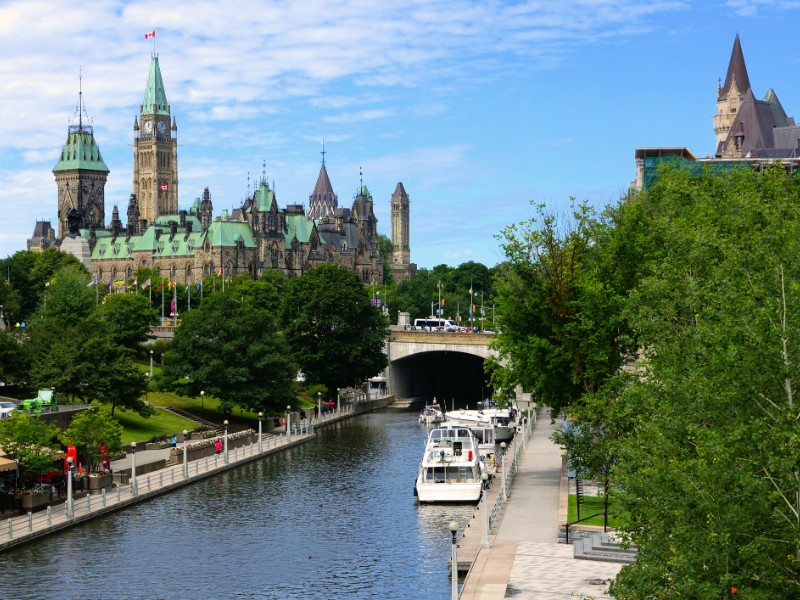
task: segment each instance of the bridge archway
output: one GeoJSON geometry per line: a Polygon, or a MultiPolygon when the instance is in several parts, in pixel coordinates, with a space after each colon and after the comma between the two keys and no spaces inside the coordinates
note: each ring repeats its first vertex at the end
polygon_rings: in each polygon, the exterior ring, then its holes
{"type": "Polygon", "coordinates": [[[456,406],[463,407],[468,405],[474,408],[480,400],[491,395],[492,391],[485,380],[483,365],[483,358],[470,353],[434,350],[414,354],[392,362],[390,373],[391,386],[396,396],[402,398],[435,398],[449,410],[454,402],[456,406]]]}

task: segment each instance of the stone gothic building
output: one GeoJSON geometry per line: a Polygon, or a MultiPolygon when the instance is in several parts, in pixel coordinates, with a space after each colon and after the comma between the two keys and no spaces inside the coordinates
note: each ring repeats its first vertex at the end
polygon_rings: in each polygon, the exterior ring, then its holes
{"type": "MultiPolygon", "coordinates": [[[[212,197],[207,187],[188,209],[179,210],[177,123],[167,99],[157,55],[152,56],[143,102],[133,124],[133,184],[124,225],[115,205],[109,224],[105,226],[104,187],[109,170],[103,162],[92,129],[81,124],[71,126],[59,160],[53,170],[58,188],[58,237],[47,222],[37,222],[33,236],[28,242],[28,250],[41,250],[52,245],[61,246],[66,237],[83,238],[89,243],[90,269],[100,285],[131,279],[138,268],[147,268],[181,284],[196,284],[204,277],[221,274],[257,277],[270,268],[293,278],[322,263],[336,264],[355,271],[365,283],[383,284],[384,260],[380,255],[373,196],[362,182],[350,208],[340,207],[323,159],[318,178],[309,199],[308,214],[302,204],[289,204],[282,208],[265,178],[261,180],[254,193],[237,209],[214,216],[212,197]]],[[[391,198],[393,251],[388,268],[396,280],[403,280],[415,272],[417,266],[410,262],[409,198],[400,182],[391,198]]]]}
{"type": "Polygon", "coordinates": [[[713,118],[713,127],[716,138],[714,155],[699,159],[685,147],[643,147],[635,149],[636,179],[631,186],[633,190],[647,189],[656,178],[659,165],[665,161],[678,161],[697,169],[706,164],[721,170],[747,165],[757,170],[768,164],[779,162],[791,173],[800,167],[800,126],[796,125],[794,118],[788,117],[773,88],[769,88],[762,99],[757,99],[751,86],[738,33],[735,37],[724,83],[720,79],[717,86],[716,113],[713,118]]]}

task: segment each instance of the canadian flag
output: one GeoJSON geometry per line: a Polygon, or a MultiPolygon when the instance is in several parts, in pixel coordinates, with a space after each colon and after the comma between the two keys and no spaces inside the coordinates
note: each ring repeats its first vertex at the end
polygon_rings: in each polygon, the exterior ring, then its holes
{"type": "Polygon", "coordinates": [[[169,188],[168,184],[164,184],[159,186],[159,190],[164,191],[168,190],[169,188]]]}
{"type": "Polygon", "coordinates": [[[219,276],[223,275],[224,271],[224,267],[220,267],[219,271],[218,272],[218,276],[219,276]]]}
{"type": "Polygon", "coordinates": [[[156,36],[156,31],[154,30],[150,31],[152,32],[148,32],[144,34],[144,39],[153,38],[156,36]]]}

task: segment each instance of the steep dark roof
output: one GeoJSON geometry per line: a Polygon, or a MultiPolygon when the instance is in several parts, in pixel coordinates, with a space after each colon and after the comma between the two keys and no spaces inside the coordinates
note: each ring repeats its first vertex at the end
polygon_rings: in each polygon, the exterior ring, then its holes
{"type": "Polygon", "coordinates": [[[735,77],[739,92],[743,94],[750,88],[750,82],[746,67],[738,33],[735,38],[728,69],[724,85],[720,91],[719,98],[727,97],[730,91],[732,80],[735,77]]]}
{"type": "Polygon", "coordinates": [[[408,196],[406,192],[402,183],[403,182],[398,182],[395,190],[393,194],[392,195],[393,198],[407,198],[408,196]]]}
{"type": "Polygon", "coordinates": [[[313,191],[309,198],[309,207],[308,214],[309,218],[318,219],[331,215],[333,210],[337,208],[338,202],[337,196],[334,192],[324,162],[321,166],[317,181],[313,191]]]}
{"type": "Polygon", "coordinates": [[[739,110],[726,139],[719,145],[717,154],[721,155],[724,147],[734,143],[737,135],[742,135],[741,153],[744,157],[749,154],[754,157],[765,156],[767,150],[775,148],[775,140],[773,134],[773,130],[776,125],[773,111],[774,105],[769,102],[756,100],[751,89],[748,89],[744,96],[739,110]]]}

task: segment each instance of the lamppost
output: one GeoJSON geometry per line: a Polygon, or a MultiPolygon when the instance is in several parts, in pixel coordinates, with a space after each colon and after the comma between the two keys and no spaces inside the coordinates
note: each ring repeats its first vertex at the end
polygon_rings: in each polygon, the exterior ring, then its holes
{"type": "Polygon", "coordinates": [[[154,351],[152,350],[151,349],[149,353],[150,357],[150,363],[149,376],[151,381],[152,381],[153,375],[153,363],[154,351]]]}
{"type": "Polygon", "coordinates": [[[204,410],[204,391],[202,390],[200,391],[201,403],[201,410],[204,410]]]}
{"type": "Polygon", "coordinates": [[[188,431],[184,429],[183,434],[183,470],[184,478],[188,480],[189,472],[187,459],[188,431]]]}
{"type": "Polygon", "coordinates": [[[501,442],[500,446],[501,448],[501,497],[503,502],[505,502],[507,498],[506,497],[505,472],[505,455],[507,446],[506,442],[501,442]]]}
{"type": "Polygon", "coordinates": [[[318,392],[317,395],[318,402],[317,411],[317,418],[318,420],[321,416],[321,392],[318,392]]]}
{"type": "Polygon", "coordinates": [[[337,399],[336,408],[337,416],[340,412],[340,388],[337,388],[337,399]]]}
{"type": "Polygon", "coordinates": [[[263,412],[259,412],[258,415],[258,431],[259,449],[259,453],[263,452],[262,431],[262,424],[263,412]]]}
{"type": "Polygon", "coordinates": [[[459,526],[457,521],[451,521],[448,526],[452,536],[451,576],[451,600],[458,600],[458,573],[457,550],[457,534],[459,526]]]}
{"type": "Polygon", "coordinates": [[[482,486],[482,525],[481,548],[489,548],[490,546],[488,538],[489,528],[488,501],[488,474],[485,472],[481,474],[482,486]]]}
{"type": "Polygon", "coordinates": [[[224,420],[223,425],[224,423],[224,461],[227,465],[229,461],[228,450],[228,424],[229,424],[228,420],[224,420]]]}
{"type": "Polygon", "coordinates": [[[68,468],[67,491],[66,513],[67,519],[73,519],[73,513],[74,508],[73,503],[72,480],[73,459],[71,456],[67,457],[68,468]]]}
{"type": "Polygon", "coordinates": [[[136,480],[136,464],[135,460],[136,452],[136,442],[131,442],[131,453],[132,451],[131,459],[132,463],[131,472],[131,491],[133,497],[138,496],[138,488],[136,480]]]}
{"type": "Polygon", "coordinates": [[[290,440],[291,436],[291,406],[287,405],[286,410],[287,410],[286,423],[286,432],[287,442],[290,440]]]}

